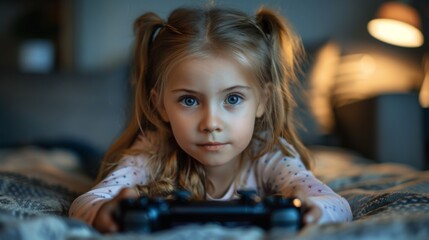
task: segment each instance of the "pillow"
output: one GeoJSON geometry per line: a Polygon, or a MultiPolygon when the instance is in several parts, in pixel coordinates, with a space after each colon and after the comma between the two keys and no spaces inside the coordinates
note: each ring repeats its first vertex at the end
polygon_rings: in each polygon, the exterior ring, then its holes
{"type": "MultiPolygon", "coordinates": [[[[87,191],[91,186],[93,181],[90,177],[86,175],[81,164],[79,156],[71,150],[58,148],[48,149],[44,149],[37,146],[24,146],[20,147],[0,149],[0,171],[4,173],[11,173],[18,174],[27,178],[35,179],[49,185],[55,185],[73,192],[82,193],[87,191]]],[[[10,174],[6,176],[16,176],[10,174]]]]}

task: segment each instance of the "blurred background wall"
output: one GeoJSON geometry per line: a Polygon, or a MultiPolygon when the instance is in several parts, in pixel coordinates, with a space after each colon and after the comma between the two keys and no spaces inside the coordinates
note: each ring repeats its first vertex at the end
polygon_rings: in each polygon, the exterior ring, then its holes
{"type": "MultiPolygon", "coordinates": [[[[75,3],[76,10],[75,27],[76,52],[75,59],[75,65],[77,69],[88,70],[106,67],[122,62],[126,59],[133,36],[131,29],[134,19],[144,12],[153,10],[165,19],[171,10],[181,5],[208,5],[210,1],[200,1],[196,0],[180,1],[169,0],[153,1],[129,0],[124,1],[106,0],[94,0],[90,1],[80,0],[75,3]]],[[[252,0],[232,1],[213,1],[217,5],[238,8],[249,13],[254,13],[262,4],[280,11],[290,20],[295,29],[299,33],[306,44],[317,44],[329,38],[349,38],[366,36],[366,21],[370,19],[380,1],[365,1],[347,0],[343,1],[333,0],[322,1],[312,0],[295,0],[283,1],[279,0],[263,1],[252,0]]]]}
{"type": "MultiPolygon", "coordinates": [[[[131,44],[133,39],[132,26],[134,19],[144,12],[153,11],[165,18],[175,7],[191,5],[203,6],[212,4],[237,8],[249,13],[253,13],[262,5],[268,6],[281,12],[288,18],[307,46],[314,46],[331,38],[345,43],[358,41],[363,42],[372,41],[366,29],[367,22],[375,15],[378,7],[386,0],[270,0],[266,1],[248,0],[227,1],[223,0],[214,1],[194,0],[160,0],[156,1],[144,0],[125,0],[121,1],[111,0],[20,0],[18,1],[0,1],[0,37],[2,54],[0,67],[4,69],[15,67],[17,63],[16,54],[19,42],[32,37],[37,38],[54,38],[56,42],[56,69],[63,69],[79,71],[91,71],[109,68],[121,64],[128,59],[131,44]]],[[[416,0],[422,2],[426,0],[416,0]]]]}

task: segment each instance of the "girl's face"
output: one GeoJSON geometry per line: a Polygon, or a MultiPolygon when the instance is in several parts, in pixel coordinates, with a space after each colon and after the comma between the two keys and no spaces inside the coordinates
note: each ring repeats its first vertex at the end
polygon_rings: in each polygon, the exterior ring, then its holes
{"type": "Polygon", "coordinates": [[[236,63],[227,58],[212,57],[186,60],[177,65],[170,74],[164,90],[163,103],[159,110],[164,120],[170,123],[174,137],[181,148],[188,154],[205,166],[206,170],[223,166],[227,167],[236,162],[240,155],[246,148],[251,140],[253,134],[255,119],[263,114],[264,110],[260,94],[253,83],[254,79],[236,63]]]}

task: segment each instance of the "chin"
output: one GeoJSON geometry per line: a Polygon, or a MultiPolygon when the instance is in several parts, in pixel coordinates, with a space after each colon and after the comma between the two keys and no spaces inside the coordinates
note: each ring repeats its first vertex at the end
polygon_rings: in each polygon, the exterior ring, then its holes
{"type": "Polygon", "coordinates": [[[215,159],[203,159],[202,161],[198,160],[203,166],[208,167],[216,167],[225,166],[230,164],[234,161],[233,159],[225,161],[226,160],[218,160],[221,159],[226,159],[222,157],[218,157],[215,159]]]}

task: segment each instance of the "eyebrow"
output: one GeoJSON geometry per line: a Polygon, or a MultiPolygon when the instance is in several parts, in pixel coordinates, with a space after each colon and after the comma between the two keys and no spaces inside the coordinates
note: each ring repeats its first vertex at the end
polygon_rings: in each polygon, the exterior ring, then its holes
{"type": "MultiPolygon", "coordinates": [[[[235,86],[230,87],[223,90],[220,92],[229,92],[235,90],[249,90],[252,88],[248,86],[239,85],[235,85],[235,86]]],[[[194,93],[198,93],[198,92],[193,90],[184,88],[179,88],[181,89],[174,89],[170,92],[183,92],[194,93]]]]}
{"type": "Polygon", "coordinates": [[[235,90],[249,90],[252,88],[248,86],[239,85],[235,85],[237,86],[233,86],[229,88],[224,89],[222,92],[227,92],[235,90]]]}

